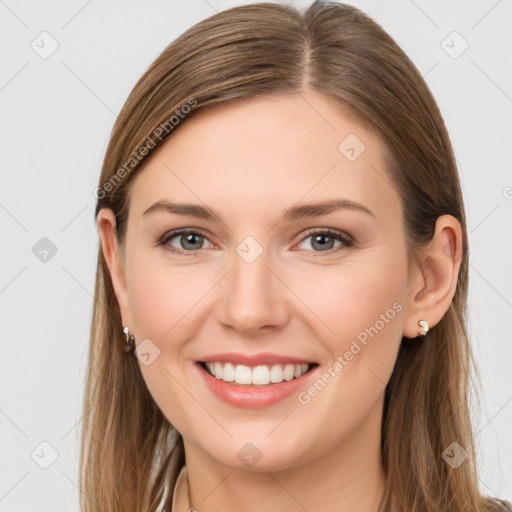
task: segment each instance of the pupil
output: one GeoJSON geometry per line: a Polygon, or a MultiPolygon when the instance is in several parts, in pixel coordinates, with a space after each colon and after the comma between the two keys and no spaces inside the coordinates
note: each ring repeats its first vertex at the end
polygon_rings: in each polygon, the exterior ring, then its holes
{"type": "MultiPolygon", "coordinates": [[[[182,239],[186,240],[185,241],[184,246],[185,246],[189,243],[192,245],[194,245],[194,239],[199,237],[198,236],[198,235],[193,234],[189,234],[187,235],[183,235],[182,239]]],[[[194,249],[194,247],[191,248],[194,249]]],[[[196,243],[197,245],[197,242],[196,243]]]]}
{"type": "MultiPolygon", "coordinates": [[[[327,236],[323,235],[316,235],[315,239],[315,243],[316,242],[323,240],[324,240],[324,243],[320,242],[320,247],[324,249],[326,248],[326,245],[329,243],[325,243],[325,240],[332,241],[333,239],[327,236]]],[[[329,248],[331,248],[332,247],[327,247],[329,248]]]]}

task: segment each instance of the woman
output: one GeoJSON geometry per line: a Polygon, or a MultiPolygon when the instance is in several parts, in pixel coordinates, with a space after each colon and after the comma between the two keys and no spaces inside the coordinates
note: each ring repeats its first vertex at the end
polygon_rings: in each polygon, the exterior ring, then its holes
{"type": "Polygon", "coordinates": [[[97,193],[96,217],[100,238],[81,459],[83,511],[225,510],[392,511],[424,512],[512,510],[506,503],[479,495],[467,394],[472,358],[465,325],[468,276],[468,249],[464,204],[450,140],[436,102],[415,66],[382,28],[355,7],[316,1],[304,13],[277,4],[256,4],[226,10],[192,27],[162,52],[133,89],[116,122],[107,151],[97,193]]]}

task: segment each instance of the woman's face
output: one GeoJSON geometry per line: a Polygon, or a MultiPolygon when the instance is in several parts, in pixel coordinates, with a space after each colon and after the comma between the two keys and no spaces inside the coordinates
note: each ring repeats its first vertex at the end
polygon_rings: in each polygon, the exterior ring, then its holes
{"type": "Polygon", "coordinates": [[[266,471],[293,467],[349,445],[360,435],[379,435],[384,391],[394,365],[407,318],[408,305],[417,290],[409,286],[401,201],[385,170],[380,139],[319,94],[308,91],[301,96],[250,99],[218,107],[190,119],[158,149],[132,184],[123,260],[125,283],[115,283],[123,320],[135,336],[142,375],[159,408],[182,435],[187,446],[206,460],[215,460],[228,466],[266,471]],[[208,374],[206,360],[216,376],[208,374]],[[306,362],[310,371],[302,375],[306,362]]]}

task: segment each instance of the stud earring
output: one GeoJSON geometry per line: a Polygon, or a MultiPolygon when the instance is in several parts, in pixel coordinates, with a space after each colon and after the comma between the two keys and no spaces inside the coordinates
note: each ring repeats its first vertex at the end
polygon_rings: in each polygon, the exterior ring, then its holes
{"type": "Polygon", "coordinates": [[[131,352],[134,348],[134,344],[135,340],[134,336],[129,334],[129,328],[125,327],[123,331],[125,335],[125,342],[124,349],[126,353],[131,352]]]}
{"type": "Polygon", "coordinates": [[[419,327],[420,326],[418,330],[418,334],[422,336],[425,336],[429,330],[429,326],[427,321],[423,320],[420,320],[418,323],[419,327]]]}

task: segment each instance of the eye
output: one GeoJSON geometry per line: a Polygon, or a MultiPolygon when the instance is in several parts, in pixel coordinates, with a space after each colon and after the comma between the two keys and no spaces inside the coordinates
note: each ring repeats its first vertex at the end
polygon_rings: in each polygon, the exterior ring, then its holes
{"type": "Polygon", "coordinates": [[[330,229],[326,229],[321,231],[319,230],[313,232],[309,232],[309,234],[302,238],[300,243],[304,243],[306,240],[311,239],[309,245],[313,248],[313,252],[326,252],[331,253],[341,249],[344,247],[349,247],[353,245],[353,239],[348,235],[339,231],[330,229]],[[335,242],[340,242],[336,249],[334,246],[335,242]]]}
{"type": "MultiPolygon", "coordinates": [[[[192,230],[177,230],[163,235],[158,241],[158,245],[162,246],[166,249],[178,254],[195,256],[202,249],[204,249],[204,243],[209,239],[200,232],[192,230]]],[[[331,253],[353,245],[354,239],[349,235],[339,231],[330,229],[311,231],[301,239],[300,244],[311,238],[310,245],[314,253],[331,253]],[[333,245],[338,241],[338,245],[335,249],[333,245]]]]}
{"type": "Polygon", "coordinates": [[[207,238],[197,231],[185,230],[178,230],[180,231],[175,231],[165,234],[158,242],[158,244],[173,252],[186,255],[196,255],[199,250],[204,248],[203,245],[207,238]]]}

